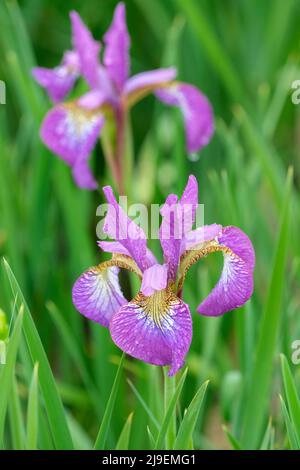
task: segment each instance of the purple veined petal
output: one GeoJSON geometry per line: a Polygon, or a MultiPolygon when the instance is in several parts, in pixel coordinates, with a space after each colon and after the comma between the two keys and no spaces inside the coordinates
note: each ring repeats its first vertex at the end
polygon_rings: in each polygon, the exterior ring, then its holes
{"type": "Polygon", "coordinates": [[[36,67],[32,69],[33,76],[38,83],[47,90],[50,98],[55,104],[63,100],[73,87],[79,75],[79,63],[77,54],[72,51],[67,51],[64,55],[62,64],[52,69],[40,67],[36,67]]]}
{"type": "MultiPolygon", "coordinates": [[[[41,137],[46,146],[65,161],[71,166],[77,164],[82,166],[91,152],[96,143],[102,127],[104,123],[104,119],[100,112],[92,112],[76,105],[74,102],[67,104],[59,104],[48,112],[42,124],[41,131],[41,137]]],[[[74,167],[75,174],[78,175],[79,167],[74,167]]]]}
{"type": "Polygon", "coordinates": [[[113,266],[105,269],[100,265],[88,270],[79,277],[73,286],[72,295],[73,304],[80,313],[86,317],[106,327],[108,326],[113,315],[119,310],[121,306],[128,302],[123,295],[119,283],[118,276],[119,268],[113,266]]]}
{"type": "Polygon", "coordinates": [[[191,231],[195,218],[196,209],[198,205],[198,186],[196,178],[192,175],[191,175],[186,186],[179,202],[177,196],[170,194],[161,210],[162,220],[159,234],[160,236],[160,240],[164,255],[164,259],[169,268],[169,281],[175,281],[181,253],[182,253],[182,241],[187,233],[191,231]]]}
{"type": "Polygon", "coordinates": [[[129,75],[129,56],[130,38],[127,30],[126,19],[126,12],[124,3],[119,3],[115,10],[113,20],[111,25],[104,37],[104,41],[106,45],[103,58],[103,62],[111,78],[119,90],[121,90],[129,75]]]}
{"type": "Polygon", "coordinates": [[[73,11],[70,14],[72,25],[73,47],[78,52],[81,73],[89,85],[92,89],[96,88],[101,90],[103,94],[105,94],[108,100],[113,98],[113,90],[108,76],[105,69],[101,65],[99,60],[100,44],[99,42],[95,41],[91,33],[81,19],[77,12],[73,11]]]}
{"type": "Polygon", "coordinates": [[[72,167],[72,174],[75,182],[78,187],[83,189],[94,190],[98,188],[98,184],[93,175],[88,165],[87,157],[82,158],[77,158],[75,162],[72,167]]]}
{"type": "Polygon", "coordinates": [[[155,91],[156,96],[163,102],[168,105],[180,107],[184,117],[187,145],[187,149],[190,153],[198,151],[209,143],[214,130],[213,114],[211,106],[207,98],[195,87],[189,84],[181,83],[174,83],[168,87],[164,87],[155,91]]]}
{"type": "Polygon", "coordinates": [[[147,243],[146,236],[142,228],[140,227],[131,220],[117,202],[110,186],[105,186],[103,190],[105,196],[109,207],[105,218],[103,230],[109,237],[118,241],[123,245],[142,271],[148,267],[149,267],[149,261],[147,258],[147,243]]]}
{"type": "Polygon", "coordinates": [[[127,96],[130,101],[130,96],[143,91],[149,93],[161,86],[165,85],[174,80],[177,74],[176,68],[172,68],[158,69],[150,71],[143,72],[135,75],[128,79],[124,87],[123,93],[127,96]]]}
{"type": "Polygon", "coordinates": [[[168,273],[168,265],[166,264],[162,265],[156,264],[144,270],[141,289],[142,294],[146,296],[151,296],[154,292],[163,290],[167,287],[168,273]]]}
{"type": "Polygon", "coordinates": [[[229,226],[224,228],[221,233],[217,238],[219,249],[223,252],[224,258],[224,263],[222,273],[218,282],[206,299],[200,304],[197,310],[200,313],[207,316],[218,316],[243,305],[251,296],[253,292],[253,273],[255,262],[255,253],[251,242],[244,232],[236,227],[229,226]]]}
{"type": "MultiPolygon", "coordinates": [[[[98,241],[97,243],[100,248],[105,252],[108,252],[114,254],[124,254],[122,255],[130,256],[130,254],[128,250],[119,242],[115,241],[98,241]]],[[[146,255],[147,261],[149,266],[156,264],[157,264],[157,262],[156,258],[152,252],[149,248],[147,248],[146,255]]]]}
{"type": "Polygon", "coordinates": [[[181,255],[187,250],[197,249],[200,246],[198,245],[213,240],[220,234],[222,230],[222,226],[218,224],[213,224],[209,225],[205,225],[198,228],[187,233],[183,239],[181,245],[181,255]]]}
{"type": "Polygon", "coordinates": [[[184,360],[190,346],[192,335],[192,322],[188,306],[171,292],[168,290],[164,290],[147,297],[140,293],[129,303],[121,307],[119,311],[112,318],[109,327],[112,338],[116,345],[126,353],[136,358],[151,364],[158,365],[170,365],[169,375],[174,375],[184,364],[184,360]]]}

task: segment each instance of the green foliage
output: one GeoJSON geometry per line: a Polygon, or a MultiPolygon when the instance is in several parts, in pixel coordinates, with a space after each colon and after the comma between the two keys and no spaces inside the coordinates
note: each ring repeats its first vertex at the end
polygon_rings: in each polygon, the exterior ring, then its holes
{"type": "MultiPolygon", "coordinates": [[[[299,126],[299,108],[290,102],[291,84],[300,74],[299,34],[300,6],[297,0],[234,1],[204,0],[136,0],[126,2],[131,42],[132,69],[134,73],[162,66],[176,65],[180,80],[195,83],[209,98],[215,111],[216,131],[212,141],[193,162],[186,156],[182,120],[176,109],[168,108],[150,98],[135,107],[131,115],[133,159],[134,169],[127,176],[131,200],[135,202],[162,202],[167,193],[182,190],[188,174],[193,173],[199,181],[200,202],[205,204],[205,222],[239,226],[249,235],[256,249],[255,293],[245,307],[218,319],[198,316],[196,307],[217,280],[221,267],[218,257],[209,258],[193,267],[186,283],[183,298],[191,307],[194,330],[193,342],[187,358],[187,369],[174,378],[163,377],[162,370],[122,356],[112,342],[108,331],[78,315],[71,303],[71,288],[76,277],[85,269],[103,259],[96,245],[96,208],[103,201],[100,192],[90,193],[75,188],[68,167],[44,147],[39,138],[40,123],[50,105],[44,93],[31,78],[31,67],[36,64],[50,68],[60,62],[63,51],[70,47],[69,3],[56,0],[1,0],[0,5],[0,79],[6,82],[6,105],[0,105],[0,256],[5,258],[0,273],[0,340],[6,355],[6,364],[0,364],[0,447],[6,449],[114,449],[175,448],[300,449],[299,366],[291,364],[292,342],[300,337],[299,294],[300,271],[299,126]]],[[[108,26],[116,2],[103,2],[100,12],[98,0],[76,2],[76,7],[98,39],[108,26]]],[[[101,185],[112,183],[101,149],[97,147],[91,163],[101,185]]]]}

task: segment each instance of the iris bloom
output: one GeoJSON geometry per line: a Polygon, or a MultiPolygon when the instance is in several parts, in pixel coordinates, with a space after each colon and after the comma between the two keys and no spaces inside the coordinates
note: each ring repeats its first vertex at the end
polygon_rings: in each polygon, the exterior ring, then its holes
{"type": "Polygon", "coordinates": [[[73,302],[79,312],[88,318],[109,328],[113,340],[118,347],[131,356],[155,365],[170,365],[169,375],[173,375],[182,367],[192,339],[192,321],[188,305],[181,299],[183,284],[190,266],[210,253],[223,252],[224,262],[221,278],[206,299],[202,301],[197,309],[198,313],[208,316],[218,316],[243,305],[253,293],[253,274],[255,259],[253,247],[248,237],[237,227],[214,224],[192,229],[198,200],[198,185],[194,176],[190,176],[186,187],[180,201],[175,194],[169,195],[161,209],[162,221],[159,234],[165,264],[159,264],[149,249],[144,231],[129,219],[114,197],[111,187],[107,186],[103,189],[109,208],[105,217],[103,230],[113,241],[99,241],[99,245],[104,251],[112,253],[111,259],[91,268],[81,275],[73,286],[73,302]],[[118,273],[121,268],[134,272],[141,280],[140,292],[129,302],[125,299],[118,281],[118,273]]]}
{"type": "Polygon", "coordinates": [[[112,23],[104,37],[105,48],[100,62],[100,43],[96,42],[76,12],[71,12],[73,50],[66,52],[61,65],[52,70],[38,67],[33,70],[34,77],[48,92],[50,97],[56,104],[47,114],[41,127],[41,137],[46,145],[72,167],[73,176],[78,186],[93,189],[97,184],[88,166],[88,157],[95,145],[106,120],[113,120],[116,128],[115,163],[114,174],[119,180],[122,155],[124,148],[124,132],[126,114],[132,105],[145,96],[153,92],[157,98],[168,105],[179,107],[183,114],[186,136],[187,152],[197,152],[210,141],[213,131],[213,119],[211,107],[206,97],[195,87],[189,84],[175,81],[177,72],[175,68],[158,69],[141,73],[130,77],[130,61],[129,56],[130,38],[127,30],[124,3],[119,3],[116,8],[112,23]],[[80,75],[84,77],[89,87],[89,91],[74,101],[61,103],[80,75]]]}

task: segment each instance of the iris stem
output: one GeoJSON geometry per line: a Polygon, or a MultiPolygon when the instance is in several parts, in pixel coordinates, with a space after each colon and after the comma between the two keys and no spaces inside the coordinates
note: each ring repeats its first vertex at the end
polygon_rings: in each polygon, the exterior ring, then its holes
{"type": "Polygon", "coordinates": [[[122,104],[116,112],[116,148],[115,159],[117,171],[117,175],[119,187],[119,194],[124,194],[125,187],[124,186],[124,173],[125,161],[124,163],[126,152],[126,126],[127,112],[122,104]]]}
{"type": "MultiPolygon", "coordinates": [[[[163,368],[164,378],[164,410],[166,414],[171,398],[174,394],[175,390],[175,376],[169,377],[168,375],[168,371],[166,367],[163,368]]],[[[171,419],[170,424],[166,433],[165,444],[167,449],[172,449],[176,438],[176,412],[174,412],[171,419]]]]}

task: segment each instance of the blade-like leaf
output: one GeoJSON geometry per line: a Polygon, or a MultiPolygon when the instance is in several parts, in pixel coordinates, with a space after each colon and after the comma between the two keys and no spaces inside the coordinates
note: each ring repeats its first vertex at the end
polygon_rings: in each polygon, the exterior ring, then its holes
{"type": "Polygon", "coordinates": [[[284,287],[286,255],[289,238],[290,200],[291,192],[292,172],[291,169],[288,173],[287,183],[281,218],[280,230],[276,247],[272,273],[268,291],[267,299],[260,329],[260,335],[258,340],[253,371],[248,385],[242,440],[243,447],[250,449],[256,448],[261,440],[264,422],[268,411],[267,406],[269,398],[269,391],[273,368],[273,364],[277,337],[280,321],[282,292],[284,287]]]}
{"type": "Polygon", "coordinates": [[[104,414],[100,427],[95,443],[94,448],[96,450],[101,450],[105,449],[106,440],[110,425],[116,399],[117,394],[119,387],[121,379],[125,354],[123,354],[121,358],[115,379],[112,388],[111,392],[104,414]]]}
{"type": "Polygon", "coordinates": [[[300,450],[300,445],[298,442],[296,432],[293,424],[291,420],[285,403],[281,395],[278,397],[280,398],[281,408],[284,419],[286,426],[288,438],[290,443],[291,449],[296,450],[300,450]]]}
{"type": "Polygon", "coordinates": [[[38,362],[39,366],[40,387],[42,392],[52,433],[54,442],[57,449],[72,449],[73,447],[71,436],[66,420],[62,403],[59,395],[57,391],[56,384],[47,357],[32,317],[21,290],[13,273],[8,263],[4,260],[3,264],[10,283],[13,294],[17,301],[17,305],[23,304],[25,312],[23,326],[23,330],[25,335],[26,341],[31,357],[33,363],[38,362]]]}
{"type": "Polygon", "coordinates": [[[3,446],[3,439],[4,425],[6,414],[8,402],[11,392],[11,386],[13,381],[15,365],[19,343],[20,342],[24,312],[23,306],[21,307],[15,323],[13,331],[8,343],[6,361],[5,365],[0,366],[0,385],[1,383],[0,392],[0,448],[4,447],[3,446]]]}
{"type": "Polygon", "coordinates": [[[241,445],[233,435],[228,429],[226,426],[222,426],[223,430],[228,440],[232,446],[234,450],[242,450],[242,446],[241,445]]]}
{"type": "Polygon", "coordinates": [[[287,359],[284,355],[281,355],[281,363],[284,388],[287,400],[289,415],[294,426],[297,437],[298,442],[300,443],[300,401],[294,381],[287,359]]]}
{"type": "Polygon", "coordinates": [[[31,384],[30,385],[28,401],[27,416],[27,429],[26,448],[29,450],[37,450],[38,426],[38,363],[36,363],[34,367],[31,384]]]}
{"type": "Polygon", "coordinates": [[[207,386],[210,381],[206,381],[199,389],[195,395],[186,411],[186,412],[180,425],[179,429],[174,446],[174,450],[184,450],[190,448],[190,445],[195,426],[200,412],[207,386]]]}
{"type": "Polygon", "coordinates": [[[132,423],[133,413],[130,413],[122,430],[115,448],[115,450],[128,450],[130,437],[132,423]]]}

